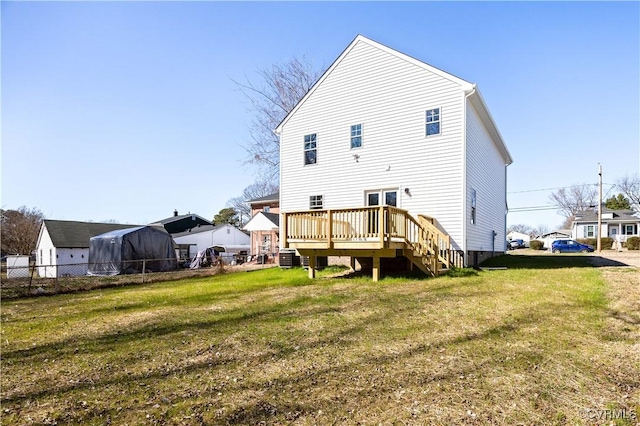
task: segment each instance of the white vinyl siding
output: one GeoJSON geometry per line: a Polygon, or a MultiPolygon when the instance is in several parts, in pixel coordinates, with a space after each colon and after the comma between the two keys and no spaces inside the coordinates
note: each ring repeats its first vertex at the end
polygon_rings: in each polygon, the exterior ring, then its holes
{"type": "Polygon", "coordinates": [[[423,214],[435,217],[451,236],[455,246],[462,247],[462,238],[464,213],[461,195],[464,187],[463,174],[463,94],[460,84],[360,40],[353,48],[332,70],[281,128],[281,211],[308,210],[309,194],[330,194],[324,201],[324,209],[360,207],[365,205],[364,192],[374,188],[398,188],[398,205],[415,215],[423,214]],[[304,167],[300,161],[303,135],[309,134],[310,125],[322,138],[322,143],[317,145],[317,156],[323,160],[313,167],[304,167]],[[425,111],[435,106],[446,112],[446,131],[436,138],[425,138],[425,111]],[[345,143],[345,130],[355,123],[366,123],[366,142],[358,151],[359,159],[355,159],[349,143],[345,143]]]}
{"type": "Polygon", "coordinates": [[[467,146],[466,156],[467,168],[467,188],[466,192],[467,202],[467,251],[504,251],[506,238],[506,199],[505,190],[506,186],[505,163],[503,158],[495,146],[472,105],[467,102],[467,112],[466,116],[467,128],[466,132],[467,146]],[[472,225],[472,204],[473,190],[476,194],[475,221],[472,225]],[[493,230],[497,234],[494,239],[493,230]]]}

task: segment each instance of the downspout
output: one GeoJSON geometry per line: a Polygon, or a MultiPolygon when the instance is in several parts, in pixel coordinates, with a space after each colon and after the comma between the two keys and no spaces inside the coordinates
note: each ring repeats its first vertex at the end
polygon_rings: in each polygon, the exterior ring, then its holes
{"type": "Polygon", "coordinates": [[[473,84],[470,91],[463,97],[463,156],[462,160],[463,182],[462,200],[463,210],[462,214],[463,222],[463,228],[462,226],[463,234],[462,247],[464,263],[465,268],[469,265],[467,251],[467,194],[468,190],[467,179],[467,101],[470,96],[476,92],[476,85],[473,84]]]}

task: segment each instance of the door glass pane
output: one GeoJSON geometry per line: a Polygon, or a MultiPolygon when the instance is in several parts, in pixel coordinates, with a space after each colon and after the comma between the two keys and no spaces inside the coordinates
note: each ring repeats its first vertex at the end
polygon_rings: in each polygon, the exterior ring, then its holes
{"type": "Polygon", "coordinates": [[[397,192],[395,191],[387,191],[389,192],[385,192],[385,204],[391,206],[397,206],[397,192]]]}
{"type": "Polygon", "coordinates": [[[367,205],[370,206],[375,206],[379,205],[379,193],[369,193],[367,196],[367,205]]]}

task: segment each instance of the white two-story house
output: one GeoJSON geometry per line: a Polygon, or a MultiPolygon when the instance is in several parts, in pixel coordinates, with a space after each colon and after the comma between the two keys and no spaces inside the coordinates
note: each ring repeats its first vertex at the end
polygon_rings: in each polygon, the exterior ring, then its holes
{"type": "Polygon", "coordinates": [[[474,265],[486,258],[505,251],[507,167],[513,160],[476,85],[360,35],[349,45],[276,129],[280,139],[280,239],[282,248],[296,248],[303,255],[309,255],[312,275],[314,256],[343,255],[372,260],[374,280],[380,275],[380,259],[403,257],[430,274],[452,265],[454,252],[464,265],[474,265]]]}

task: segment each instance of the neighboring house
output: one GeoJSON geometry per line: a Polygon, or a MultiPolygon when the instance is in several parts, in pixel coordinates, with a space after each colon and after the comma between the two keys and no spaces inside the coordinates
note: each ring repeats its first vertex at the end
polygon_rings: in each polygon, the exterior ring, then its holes
{"type": "Polygon", "coordinates": [[[243,229],[251,233],[251,253],[254,255],[265,254],[275,256],[279,249],[279,192],[273,194],[247,201],[251,208],[251,218],[244,227],[243,229]]]}
{"type": "Polygon", "coordinates": [[[41,226],[36,246],[36,263],[38,267],[38,272],[41,277],[80,276],[87,274],[90,239],[95,236],[111,231],[141,226],[139,225],[126,225],[120,224],[54,220],[45,219],[41,226]]]}
{"type": "Polygon", "coordinates": [[[550,249],[554,241],[561,239],[566,239],[571,238],[571,230],[558,230],[535,237],[537,238],[534,239],[543,242],[543,248],[550,249]]]}
{"type": "Polygon", "coordinates": [[[314,273],[315,256],[341,255],[371,260],[374,279],[379,276],[381,259],[395,257],[401,253],[423,271],[434,275],[442,267],[451,267],[452,252],[463,254],[464,265],[473,265],[506,249],[506,208],[507,168],[512,159],[476,85],[359,35],[341,54],[275,130],[280,138],[280,174],[281,248],[297,248],[301,254],[310,256],[310,276],[314,273]]]}
{"type": "Polygon", "coordinates": [[[148,225],[162,225],[168,233],[175,234],[187,231],[198,226],[213,225],[211,222],[195,214],[190,213],[183,215],[179,215],[176,209],[173,216],[156,222],[151,223],[148,225]]]}
{"type": "Polygon", "coordinates": [[[192,258],[196,255],[198,251],[202,251],[210,247],[219,246],[225,247],[226,253],[230,254],[250,251],[250,238],[248,234],[241,230],[229,224],[215,225],[217,226],[210,225],[198,226],[187,231],[171,235],[178,246],[190,246],[189,257],[192,258]]]}
{"type": "MultiPolygon", "coordinates": [[[[625,242],[628,237],[633,236],[639,236],[640,218],[632,210],[615,210],[604,207],[602,209],[602,237],[610,237],[617,241],[625,242]]],[[[572,224],[571,237],[575,239],[590,238],[597,238],[598,234],[598,215],[597,211],[587,211],[577,214],[572,224]]]]}
{"type": "Polygon", "coordinates": [[[530,239],[530,235],[514,231],[512,231],[507,234],[507,241],[518,240],[523,240],[525,247],[529,247],[530,239]]]}

